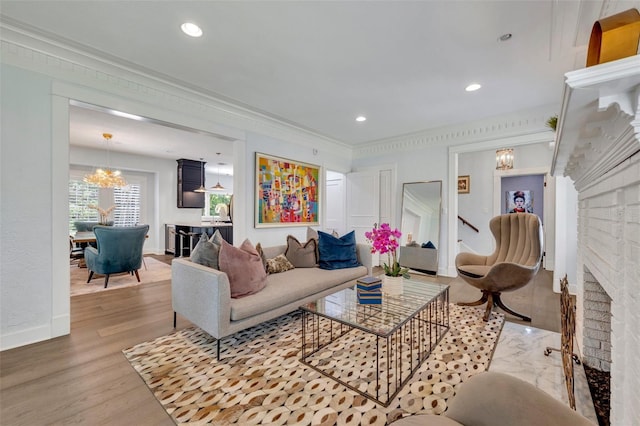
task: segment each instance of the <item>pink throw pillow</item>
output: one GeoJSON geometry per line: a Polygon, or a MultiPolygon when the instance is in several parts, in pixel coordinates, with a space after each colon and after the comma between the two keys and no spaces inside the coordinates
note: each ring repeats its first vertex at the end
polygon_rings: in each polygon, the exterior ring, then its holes
{"type": "Polygon", "coordinates": [[[221,271],[226,273],[230,282],[231,298],[237,298],[256,293],[263,289],[266,285],[266,281],[267,275],[260,256],[250,241],[247,239],[237,248],[223,240],[219,256],[219,266],[221,271]]]}

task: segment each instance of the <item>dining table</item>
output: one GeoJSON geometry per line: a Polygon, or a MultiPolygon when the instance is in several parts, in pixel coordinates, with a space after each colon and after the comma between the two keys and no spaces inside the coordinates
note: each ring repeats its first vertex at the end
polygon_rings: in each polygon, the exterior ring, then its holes
{"type": "Polygon", "coordinates": [[[74,244],[89,243],[96,242],[96,237],[94,232],[88,231],[79,231],[81,232],[77,232],[72,236],[74,244]]]}

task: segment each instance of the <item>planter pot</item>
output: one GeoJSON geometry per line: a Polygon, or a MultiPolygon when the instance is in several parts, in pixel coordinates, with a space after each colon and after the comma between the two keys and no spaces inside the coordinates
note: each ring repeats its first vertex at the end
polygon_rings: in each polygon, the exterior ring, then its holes
{"type": "Polygon", "coordinates": [[[383,275],[382,280],[382,291],[387,294],[403,294],[403,282],[404,278],[402,276],[394,277],[383,275]]]}

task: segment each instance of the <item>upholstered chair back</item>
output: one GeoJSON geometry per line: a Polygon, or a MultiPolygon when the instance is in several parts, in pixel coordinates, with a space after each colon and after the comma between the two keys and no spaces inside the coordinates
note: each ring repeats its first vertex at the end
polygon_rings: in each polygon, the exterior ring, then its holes
{"type": "Polygon", "coordinates": [[[526,213],[511,213],[494,217],[490,222],[490,229],[496,241],[496,248],[493,254],[488,256],[486,264],[491,265],[502,262],[516,263],[525,266],[535,266],[540,262],[543,249],[543,236],[541,224],[537,215],[526,213]]]}
{"type": "Polygon", "coordinates": [[[145,239],[149,229],[149,225],[139,225],[141,226],[125,227],[95,226],[93,230],[95,234],[98,247],[97,252],[97,256],[93,258],[86,256],[89,269],[97,273],[104,274],[132,271],[139,269],[142,263],[143,247],[145,239]]]}

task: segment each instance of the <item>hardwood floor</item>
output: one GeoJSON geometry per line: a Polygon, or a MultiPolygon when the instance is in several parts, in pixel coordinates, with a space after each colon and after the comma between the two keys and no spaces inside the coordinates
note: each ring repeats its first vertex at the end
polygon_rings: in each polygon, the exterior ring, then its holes
{"type": "MultiPolygon", "coordinates": [[[[125,348],[173,331],[170,286],[170,280],[137,287],[73,297],[71,301],[72,330],[70,335],[0,353],[0,425],[80,424],[85,425],[114,424],[157,425],[174,425],[172,421],[121,352],[125,348]]],[[[178,329],[190,325],[187,321],[178,319],[178,329]]]]}
{"type": "MultiPolygon", "coordinates": [[[[140,286],[71,297],[71,335],[6,351],[0,352],[0,425],[78,424],[83,425],[115,424],[144,425],[170,425],[174,424],[121,352],[125,348],[169,333],[173,330],[170,280],[140,286]]],[[[505,302],[516,310],[533,315],[532,326],[551,329],[540,325],[559,326],[559,297],[551,291],[551,273],[543,270],[529,286],[505,296],[505,302]]],[[[444,278],[451,286],[451,302],[475,300],[479,294],[477,290],[455,279],[444,278]]],[[[178,328],[188,327],[190,323],[179,317],[178,328]]]]}

